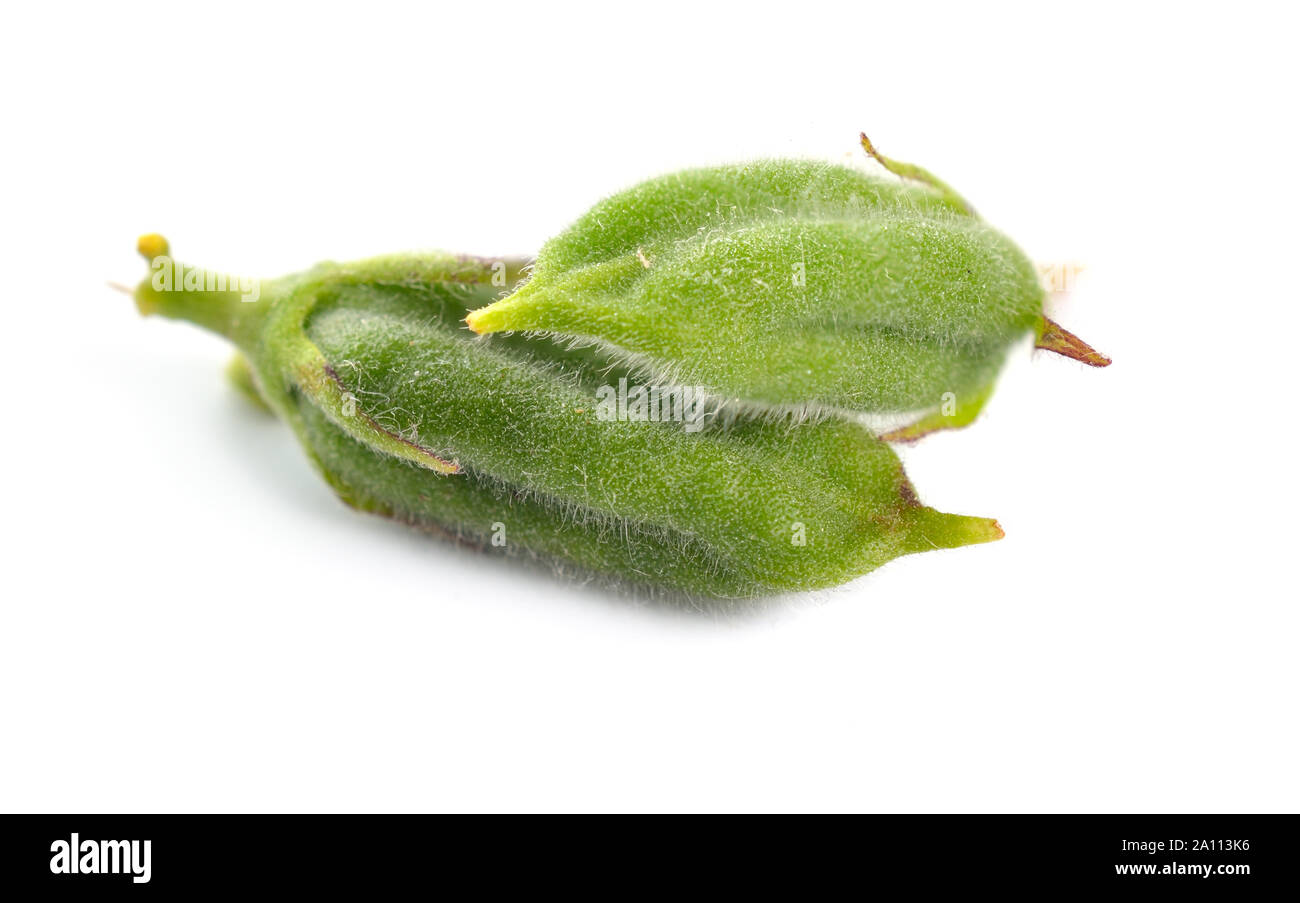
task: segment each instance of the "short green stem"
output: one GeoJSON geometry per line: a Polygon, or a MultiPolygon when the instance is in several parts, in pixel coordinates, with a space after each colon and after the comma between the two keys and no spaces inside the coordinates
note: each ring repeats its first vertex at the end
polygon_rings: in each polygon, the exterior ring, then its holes
{"type": "Polygon", "coordinates": [[[229,276],[187,265],[172,258],[166,240],[156,235],[145,235],[138,242],[139,251],[150,263],[151,273],[134,291],[133,296],[141,313],[186,320],[225,337],[245,349],[254,339],[270,305],[269,299],[262,297],[260,281],[253,279],[229,276]]]}

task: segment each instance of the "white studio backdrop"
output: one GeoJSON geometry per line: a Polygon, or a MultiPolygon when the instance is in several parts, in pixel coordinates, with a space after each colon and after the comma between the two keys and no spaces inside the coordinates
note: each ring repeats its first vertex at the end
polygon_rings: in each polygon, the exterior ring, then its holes
{"type": "Polygon", "coordinates": [[[403,5],[157,4],[12,6],[3,12],[3,243],[6,267],[3,596],[0,602],[0,811],[865,809],[879,811],[1294,811],[1297,806],[1294,376],[1296,326],[1293,12],[1276,4],[871,5],[809,2],[792,5],[403,5]],[[285,428],[248,410],[223,382],[224,344],[183,324],[143,319],[105,283],[138,281],[137,234],[163,231],[181,256],[223,270],[279,275],[317,262],[419,248],[526,254],[605,194],[673,168],[780,154],[857,162],[859,129],[889,154],[938,172],[1040,263],[1082,268],[1057,318],[1115,359],[1105,371],[1020,348],[978,424],[901,451],[923,500],[944,510],[998,517],[1008,536],[995,544],[903,558],[836,591],[769,601],[735,614],[649,606],[470,553],[343,507],[312,471],[285,428]]]}

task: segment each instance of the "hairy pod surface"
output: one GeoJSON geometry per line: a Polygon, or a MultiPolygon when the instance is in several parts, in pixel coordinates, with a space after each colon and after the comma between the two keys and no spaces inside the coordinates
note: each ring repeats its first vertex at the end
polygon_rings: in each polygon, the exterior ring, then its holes
{"type": "Polygon", "coordinates": [[[776,160],[687,171],[653,179],[602,201],[542,249],[529,279],[511,295],[466,317],[475,332],[531,331],[596,345],[648,380],[703,385],[733,405],[755,412],[922,414],[939,407],[950,392],[963,409],[948,426],[968,423],[986,398],[1010,348],[1024,337],[1048,332],[1037,269],[1010,240],[983,222],[947,186],[902,183],[845,167],[807,161],[776,160]]]}
{"type": "MultiPolygon", "coordinates": [[[[777,423],[704,421],[693,430],[678,420],[634,422],[597,416],[599,390],[631,376],[625,364],[594,349],[573,349],[542,336],[474,336],[460,324],[467,311],[497,297],[492,261],[436,254],[389,257],[353,264],[323,264],[303,274],[262,284],[257,301],[247,302],[231,292],[161,290],[148,279],[135,292],[141,310],[195,321],[234,340],[246,361],[233,370],[237,382],[289,422],[329,484],[354,507],[417,524],[489,549],[524,555],[616,579],[702,596],[740,597],[834,585],[864,573],[902,554],[997,539],[1002,533],[993,520],[942,514],[920,504],[893,451],[857,424],[836,420],[792,426],[777,423]]],[[[141,242],[147,257],[167,250],[161,240],[149,236],[141,242]]],[[[519,263],[509,263],[510,279],[518,276],[519,263]]]]}

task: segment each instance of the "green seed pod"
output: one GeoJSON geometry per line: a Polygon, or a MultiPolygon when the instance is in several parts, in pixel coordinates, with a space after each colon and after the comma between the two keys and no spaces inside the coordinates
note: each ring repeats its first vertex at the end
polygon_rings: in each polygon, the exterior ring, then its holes
{"type": "MultiPolygon", "coordinates": [[[[201,270],[188,291],[144,281],[135,292],[140,310],[193,321],[231,338],[243,355],[233,375],[291,425],[321,472],[342,498],[355,507],[417,524],[483,547],[576,566],[582,571],[702,596],[744,596],[833,585],[858,576],[902,554],[997,539],[1002,531],[989,519],[947,515],[921,505],[894,452],[857,424],[837,420],[800,426],[691,420],[679,399],[672,417],[642,422],[601,418],[602,391],[628,377],[613,361],[539,337],[475,337],[460,324],[467,311],[499,294],[493,275],[517,279],[519,264],[437,254],[381,258],[354,264],[324,264],[297,276],[259,284],[254,301],[236,290],[213,288],[201,270]]],[[[147,258],[167,257],[166,243],[152,235],[140,241],[147,258]]]]}
{"type": "Polygon", "coordinates": [[[909,434],[969,422],[985,402],[1011,345],[1032,332],[1048,347],[1097,363],[1108,362],[1043,317],[1044,296],[1035,267],[1008,239],[982,222],[953,191],[920,168],[880,158],[863,135],[864,147],[890,169],[920,183],[879,179],[850,168],[804,161],[768,161],[687,171],[653,179],[602,201],[542,249],[530,279],[511,295],[469,315],[466,322],[475,332],[532,331],[598,345],[646,380],[705,386],[738,409],[764,413],[816,414],[833,411],[886,415],[933,413],[951,393],[956,408],[922,420],[909,434]]]}

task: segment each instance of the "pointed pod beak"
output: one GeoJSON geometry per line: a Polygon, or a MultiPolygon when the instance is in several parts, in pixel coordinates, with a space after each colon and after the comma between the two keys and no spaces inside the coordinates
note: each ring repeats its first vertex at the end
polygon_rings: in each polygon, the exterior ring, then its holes
{"type": "Polygon", "coordinates": [[[1048,318],[1043,317],[1035,347],[1053,352],[1094,367],[1105,367],[1111,364],[1112,360],[1092,347],[1075,335],[1048,318]]]}

